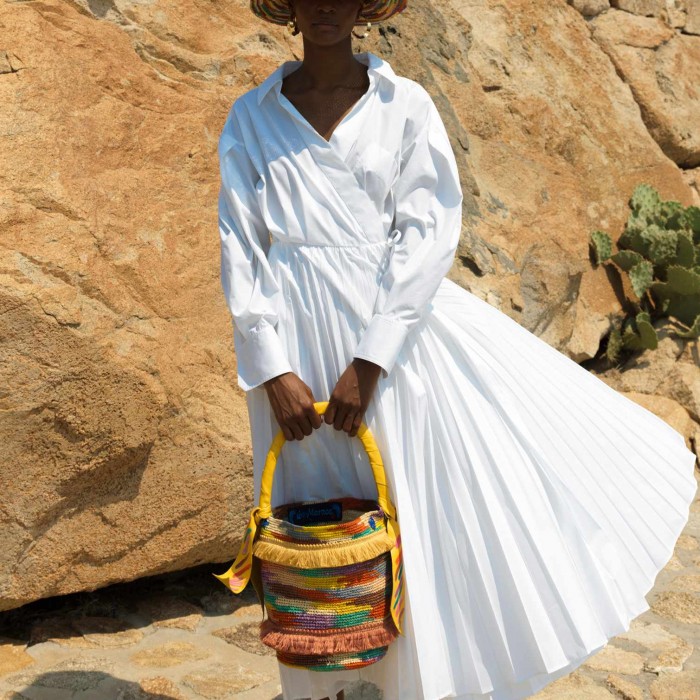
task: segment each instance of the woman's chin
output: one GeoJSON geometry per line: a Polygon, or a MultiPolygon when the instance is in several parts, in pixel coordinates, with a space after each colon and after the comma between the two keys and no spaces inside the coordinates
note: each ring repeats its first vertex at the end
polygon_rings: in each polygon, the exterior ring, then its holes
{"type": "Polygon", "coordinates": [[[339,27],[334,25],[314,25],[311,29],[304,33],[304,38],[312,43],[324,46],[329,46],[337,43],[345,38],[339,27]]]}

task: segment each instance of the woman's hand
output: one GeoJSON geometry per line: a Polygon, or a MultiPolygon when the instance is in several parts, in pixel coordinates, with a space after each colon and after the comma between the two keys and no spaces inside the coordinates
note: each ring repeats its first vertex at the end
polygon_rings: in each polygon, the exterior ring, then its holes
{"type": "Polygon", "coordinates": [[[314,407],[315,400],[311,389],[300,377],[293,372],[287,372],[264,382],[273,412],[287,440],[302,440],[304,436],[310,435],[314,428],[319,428],[322,424],[321,417],[314,407]]]}
{"type": "Polygon", "coordinates": [[[345,430],[351,438],[355,436],[362,422],[364,415],[381,373],[381,367],[373,362],[360,358],[354,358],[339,379],[334,388],[329,399],[329,403],[323,417],[326,424],[332,424],[338,430],[345,430]]]}

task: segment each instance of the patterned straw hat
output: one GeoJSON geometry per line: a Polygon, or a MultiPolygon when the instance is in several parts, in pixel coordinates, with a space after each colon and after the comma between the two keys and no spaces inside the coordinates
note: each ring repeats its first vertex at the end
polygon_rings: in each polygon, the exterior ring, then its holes
{"type": "MultiPolygon", "coordinates": [[[[357,25],[369,22],[379,22],[387,19],[396,13],[402,12],[406,8],[407,0],[365,0],[357,25]]],[[[283,25],[292,19],[292,13],[287,0],[250,0],[251,10],[259,17],[270,22],[283,25]]]]}

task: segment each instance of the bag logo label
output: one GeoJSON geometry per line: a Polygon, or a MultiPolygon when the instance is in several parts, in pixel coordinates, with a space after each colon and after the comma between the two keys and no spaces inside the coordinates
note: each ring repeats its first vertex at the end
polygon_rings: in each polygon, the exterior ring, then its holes
{"type": "Polygon", "coordinates": [[[297,525],[305,525],[314,523],[340,521],[342,520],[342,503],[338,501],[329,501],[329,502],[309,504],[302,506],[290,508],[286,517],[290,523],[297,525]]]}

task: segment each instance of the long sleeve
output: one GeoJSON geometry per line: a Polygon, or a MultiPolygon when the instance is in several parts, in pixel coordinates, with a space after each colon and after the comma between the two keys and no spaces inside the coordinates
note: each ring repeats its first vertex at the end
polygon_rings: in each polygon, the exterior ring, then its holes
{"type": "Polygon", "coordinates": [[[460,236],[463,198],[456,161],[442,120],[432,99],[424,88],[416,84],[415,106],[404,130],[400,172],[393,188],[395,207],[394,229],[391,235],[394,241],[389,262],[383,275],[373,314],[354,352],[354,357],[367,359],[381,366],[384,378],[389,374],[409,332],[424,315],[442,280],[451,267],[460,236]]]}
{"type": "Polygon", "coordinates": [[[221,283],[228,307],[232,316],[234,345],[237,361],[238,385],[247,392],[271,378],[292,370],[276,328],[279,319],[278,310],[282,304],[281,291],[267,259],[270,242],[256,196],[256,186],[260,177],[245,147],[241,127],[234,108],[230,113],[220,136],[218,147],[221,180],[218,201],[218,215],[221,246],[221,283]]]}

